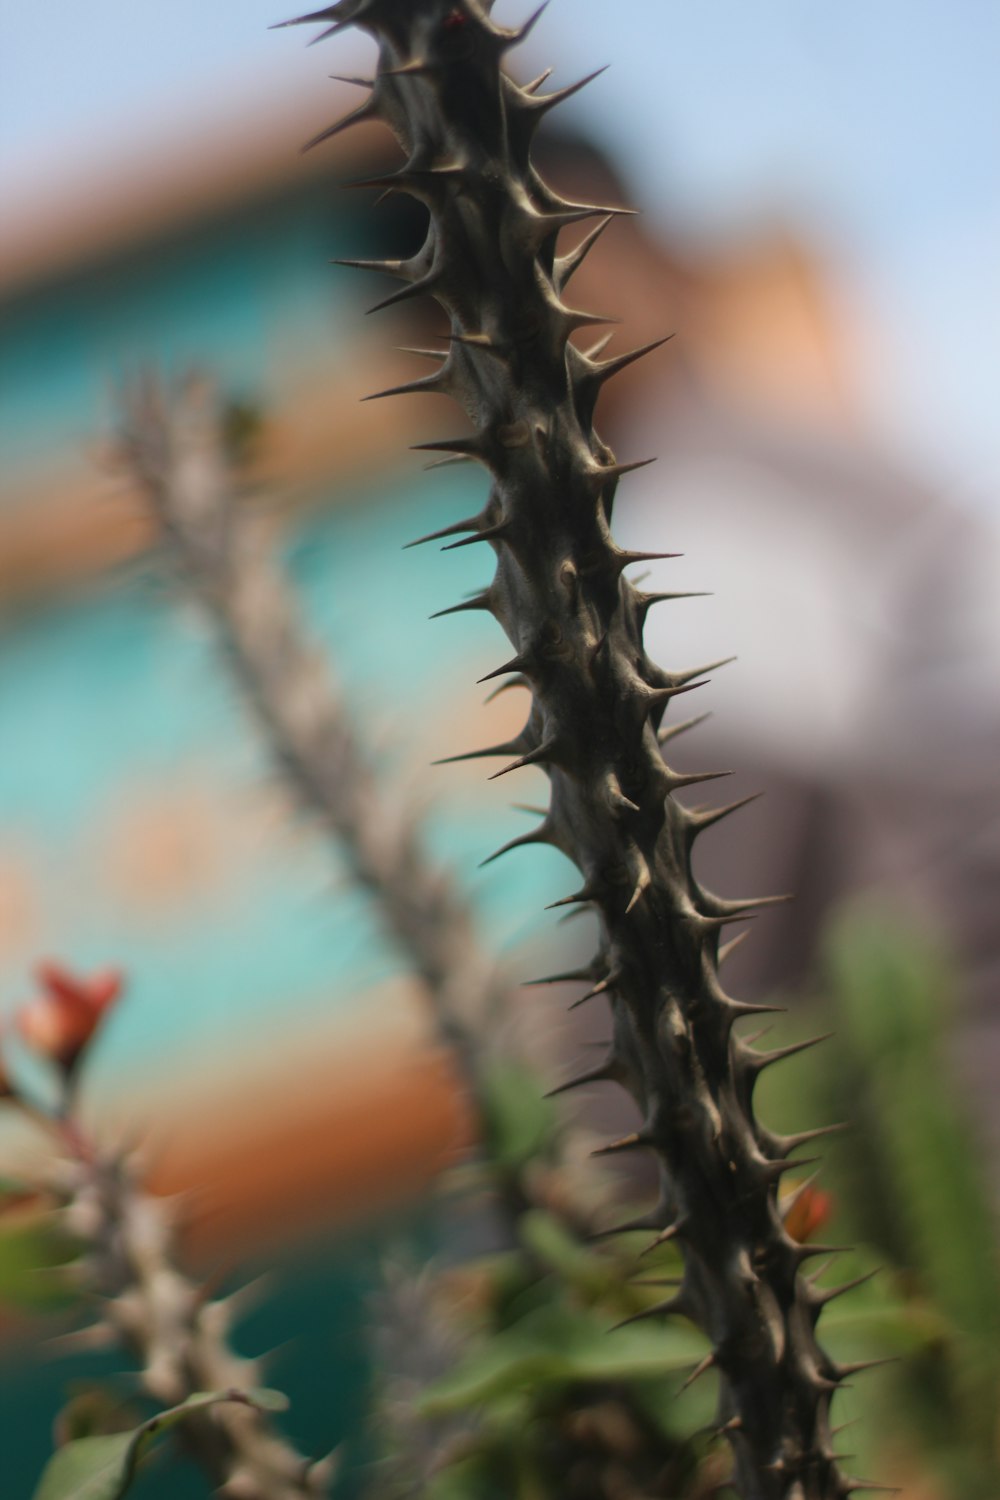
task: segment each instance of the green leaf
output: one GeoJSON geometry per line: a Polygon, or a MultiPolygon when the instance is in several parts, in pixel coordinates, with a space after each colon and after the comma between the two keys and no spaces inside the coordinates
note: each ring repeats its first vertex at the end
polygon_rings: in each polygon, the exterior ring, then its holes
{"type": "Polygon", "coordinates": [[[538,1393],[568,1384],[653,1379],[694,1366],[706,1352],[705,1338],[696,1331],[678,1323],[636,1324],[611,1331],[588,1316],[552,1305],[534,1310],[510,1328],[498,1334],[425,1393],[420,1406],[426,1415],[442,1415],[496,1401],[522,1389],[538,1393]]]}
{"type": "Polygon", "coordinates": [[[543,1086],[531,1071],[507,1060],[496,1060],[485,1070],[482,1087],[484,1144],[491,1159],[497,1164],[508,1169],[516,1169],[551,1148],[557,1127],[557,1115],[552,1103],[542,1098],[543,1086]]]}
{"type": "Polygon", "coordinates": [[[76,1296],[58,1270],[80,1254],[80,1246],[64,1233],[50,1209],[31,1205],[10,1210],[0,1216],[0,1305],[37,1312],[74,1301],[76,1296]]]}
{"type": "Polygon", "coordinates": [[[528,1250],[545,1266],[570,1284],[586,1290],[605,1289],[608,1283],[608,1261],[603,1261],[590,1249],[583,1245],[551,1214],[539,1209],[534,1209],[522,1214],[518,1222],[519,1237],[528,1250]]]}
{"type": "Polygon", "coordinates": [[[158,1414],[129,1432],[82,1438],[69,1443],[54,1454],[46,1467],[33,1500],[121,1500],[128,1489],[143,1454],[157,1437],[185,1418],[218,1403],[233,1402],[251,1406],[262,1411],[280,1411],[287,1407],[287,1398],[280,1392],[269,1390],[242,1391],[232,1390],[196,1393],[179,1405],[158,1414]]]}
{"type": "MultiPolygon", "coordinates": [[[[890,919],[856,918],[842,924],[828,954],[842,1017],[841,1039],[863,1081],[858,1092],[867,1102],[877,1150],[866,1154],[857,1170],[872,1160],[882,1162],[882,1178],[868,1190],[874,1213],[892,1214],[892,1224],[870,1225],[884,1243],[897,1244],[906,1261],[919,1271],[922,1284],[961,1335],[961,1360],[968,1365],[973,1385],[986,1392],[1000,1382],[1000,1277],[997,1273],[997,1229],[985,1181],[982,1153],[966,1116],[961,1088],[952,1071],[947,1041],[948,1008],[954,987],[946,961],[925,936],[895,926],[890,919]]],[[[984,1430],[996,1420],[994,1402],[983,1407],[984,1430]]]]}

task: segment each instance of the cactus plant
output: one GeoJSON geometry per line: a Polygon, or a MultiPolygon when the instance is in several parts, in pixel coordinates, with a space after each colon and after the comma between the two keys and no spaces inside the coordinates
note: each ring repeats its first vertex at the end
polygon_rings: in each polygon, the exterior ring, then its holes
{"type": "Polygon", "coordinates": [[[624,1086],[642,1114],[638,1129],[607,1147],[610,1153],[652,1151],[660,1163],[661,1193],[654,1210],[629,1226],[678,1243],[685,1263],[682,1286],[654,1316],[692,1318],[710,1338],[711,1351],[690,1378],[716,1367],[720,1386],[719,1422],[733,1449],[734,1483],[744,1500],[836,1500],[868,1485],[845,1475],[833,1450],[830,1401],[849,1370],[825,1355],[814,1330],[823,1304],[838,1292],[820,1291],[803,1275],[803,1263],[825,1247],[795,1243],[782,1224],[776,1194],[793,1152],[824,1130],[779,1136],[757,1119],[752,1102],[756,1078],[795,1048],[760,1053],[735,1030],[741,1020],[766,1008],[730,998],[721,984],[725,929],[778,897],[727,901],[703,888],[691,869],[697,836],[743,804],[692,810],[675,794],[725,773],[679,774],[664,760],[664,750],[686,724],[662,725],[674,699],[700,685],[708,668],[667,672],[650,660],[642,645],[645,616],[664,596],[637,589],[625,570],[652,555],[618,547],[609,530],[618,480],[647,460],[621,462],[599,436],[593,418],[603,384],[655,345],[603,359],[604,340],[584,353],[572,335],[607,319],[573,308],[566,293],[575,270],[618,210],[567,201],[541,179],[530,157],[534,132],[551,109],[581,85],[542,94],[543,78],[521,87],[503,70],[504,57],[528,35],[538,14],[513,30],[493,22],[490,0],[340,0],[295,22],[325,23],[324,37],[356,25],[376,40],[379,60],[368,99],[316,142],[360,120],[382,119],[403,147],[405,163],[369,185],[414,197],[430,214],[426,240],[411,259],[375,265],[404,283],[386,304],[430,293],[449,318],[447,345],[430,375],[397,389],[451,395],[468,416],[470,431],[419,445],[449,462],[473,461],[492,481],[483,509],[436,534],[454,547],[483,544],[496,554],[496,571],[487,589],[453,608],[492,612],[513,644],[513,655],[486,676],[528,689],[531,704],[523,730],[507,743],[467,754],[506,758],[496,776],[537,765],[549,776],[550,803],[538,827],[505,847],[539,841],[560,849],[581,870],[582,886],[558,905],[589,904],[600,918],[599,949],[582,974],[610,1003],[614,1037],[605,1058],[563,1087],[608,1080],[624,1086]],[[559,253],[560,231],[596,217],[597,223],[574,248],[559,253]]]}
{"type": "Polygon", "coordinates": [[[38,1179],[22,1184],[18,1196],[28,1207],[20,1235],[28,1234],[28,1258],[46,1269],[45,1279],[65,1286],[95,1320],[51,1342],[65,1353],[121,1348],[135,1360],[138,1391],[170,1409],[132,1431],[88,1435],[61,1446],[40,1480],[37,1500],[68,1500],[81,1495],[118,1500],[129,1486],[144,1444],[160,1429],[182,1422],[181,1441],[220,1492],[234,1500],[322,1500],[335,1473],[333,1457],[314,1463],[299,1455],[268,1417],[288,1404],[279,1393],[258,1390],[262,1362],[237,1355],[229,1341],[248,1299],[248,1289],[218,1298],[177,1266],[177,1205],[145,1190],[140,1152],[101,1144],[88,1132],[77,1107],[78,1087],[102,1020],[122,990],[122,974],[112,970],[85,980],[52,962],[38,965],[39,992],[16,1011],[13,1029],[49,1076],[49,1100],[41,1105],[5,1061],[5,1037],[0,1034],[0,1099],[40,1126],[56,1149],[38,1179]]]}

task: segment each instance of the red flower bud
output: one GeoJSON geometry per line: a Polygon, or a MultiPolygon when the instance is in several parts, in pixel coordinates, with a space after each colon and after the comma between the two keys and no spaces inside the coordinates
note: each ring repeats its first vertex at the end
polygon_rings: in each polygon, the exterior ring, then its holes
{"type": "Polygon", "coordinates": [[[48,961],[39,964],[35,972],[43,990],[18,1011],[17,1026],[24,1039],[37,1050],[57,1063],[67,1074],[73,1071],[104,1015],[121,993],[124,981],[121,970],[105,970],[89,979],[79,978],[55,962],[48,961]]]}
{"type": "Polygon", "coordinates": [[[784,1218],[784,1227],[790,1237],[800,1243],[805,1243],[823,1227],[832,1216],[834,1204],[831,1195],[813,1187],[806,1186],[796,1197],[784,1218]]]}

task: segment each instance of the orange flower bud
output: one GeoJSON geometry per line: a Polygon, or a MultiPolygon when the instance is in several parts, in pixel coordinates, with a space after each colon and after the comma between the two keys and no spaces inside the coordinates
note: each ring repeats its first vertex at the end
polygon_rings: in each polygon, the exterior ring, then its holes
{"type": "Polygon", "coordinates": [[[20,1009],[16,1022],[21,1035],[34,1048],[54,1061],[67,1073],[72,1072],[107,1010],[120,995],[124,982],[122,973],[116,969],[103,971],[89,979],[81,979],[55,962],[48,961],[37,965],[36,975],[42,987],[41,992],[20,1009]]]}
{"type": "Polygon", "coordinates": [[[800,1243],[805,1243],[823,1227],[832,1216],[834,1204],[831,1195],[808,1185],[793,1197],[793,1201],[784,1218],[785,1228],[790,1237],[800,1243]]]}

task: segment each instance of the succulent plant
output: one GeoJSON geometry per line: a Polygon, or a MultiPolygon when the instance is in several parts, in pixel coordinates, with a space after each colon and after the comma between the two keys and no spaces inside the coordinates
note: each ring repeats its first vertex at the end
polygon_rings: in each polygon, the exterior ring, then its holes
{"type": "Polygon", "coordinates": [[[668,673],[643,650],[647,610],[671,595],[640,591],[625,570],[654,554],[621,549],[609,530],[618,480],[647,460],[620,462],[594,427],[595,410],[604,383],[656,345],[604,358],[605,339],[584,352],[572,336],[607,319],[574,308],[567,297],[572,275],[619,209],[567,201],[543,180],[532,163],[532,137],[550,110],[582,85],[543,94],[544,76],[522,87],[504,69],[504,56],[528,35],[539,13],[515,30],[494,23],[489,0],[342,0],[298,20],[326,24],[322,37],[356,25],[377,40],[379,62],[365,103],[315,139],[320,142],[359,120],[382,119],[403,147],[405,162],[369,185],[414,197],[430,214],[425,243],[409,260],[365,264],[404,283],[382,306],[429,293],[449,317],[447,342],[430,374],[398,389],[451,395],[468,417],[469,431],[418,445],[450,462],[473,461],[490,475],[489,496],[479,512],[436,533],[454,548],[484,544],[496,554],[496,571],[487,589],[452,608],[492,612],[512,643],[513,654],[485,678],[527,688],[531,705],[522,731],[508,742],[449,758],[503,757],[498,776],[536,765],[549,776],[550,804],[537,827],[504,847],[543,842],[560,849],[582,872],[581,888],[555,905],[588,904],[599,916],[599,950],[579,975],[610,1003],[614,1035],[606,1056],[562,1088],[610,1080],[627,1089],[642,1115],[637,1130],[607,1147],[608,1153],[654,1152],[662,1189],[651,1213],[625,1227],[677,1242],[685,1261],[682,1286],[653,1316],[691,1318],[708,1336],[712,1350],[689,1378],[718,1370],[721,1427],[733,1448],[734,1484],[744,1500],[832,1500],[870,1486],[841,1472],[829,1412],[837,1387],[851,1371],[824,1354],[814,1331],[823,1305],[840,1291],[818,1290],[803,1273],[804,1262],[829,1248],[795,1241],[783,1225],[776,1194],[784,1173],[802,1166],[791,1154],[825,1130],[778,1136],[754,1114],[753,1088],[762,1071],[799,1048],[761,1053],[736,1031],[739,1022],[766,1009],[728,996],[720,980],[726,928],[779,898],[723,899],[702,887],[692,870],[692,849],[700,834],[743,804],[692,810],[675,793],[725,773],[680,774],[663,755],[689,723],[663,724],[674,699],[698,686],[709,666],[668,673]],[[572,249],[559,253],[560,232],[594,218],[598,222],[572,249]]]}

